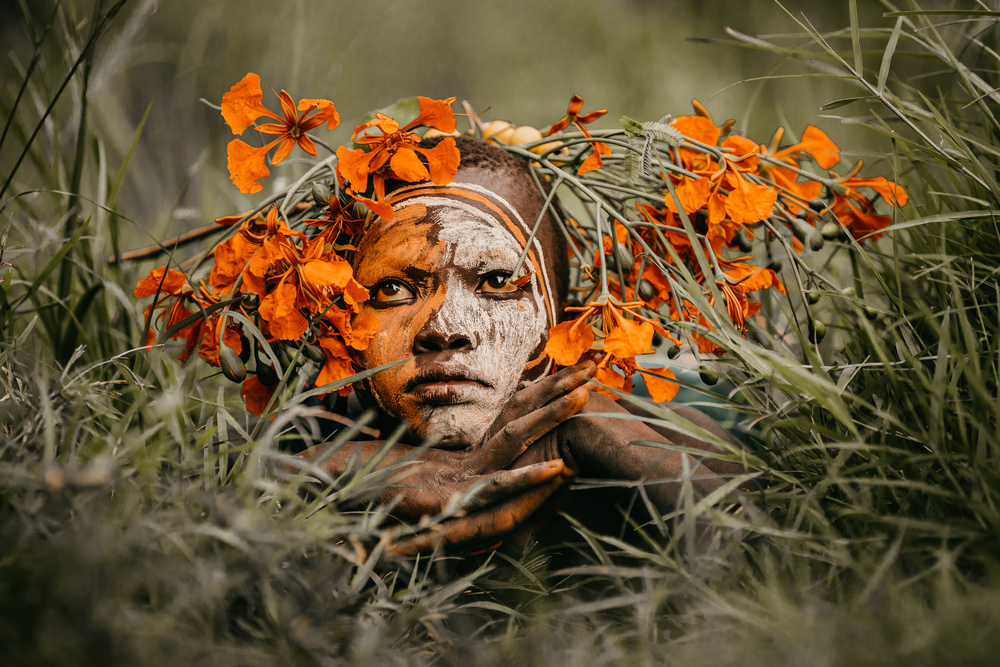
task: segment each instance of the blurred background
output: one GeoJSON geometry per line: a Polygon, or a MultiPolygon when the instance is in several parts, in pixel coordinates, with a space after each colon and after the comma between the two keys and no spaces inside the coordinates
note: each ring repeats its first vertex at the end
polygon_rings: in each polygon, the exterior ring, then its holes
{"type": "MultiPolygon", "coordinates": [[[[847,151],[863,144],[850,130],[819,118],[821,105],[852,93],[839,80],[828,77],[755,82],[783,64],[774,54],[738,46],[725,28],[782,41],[782,33],[802,33],[790,15],[805,16],[821,32],[849,26],[848,4],[789,0],[782,5],[766,0],[506,0],[502,2],[460,2],[456,0],[291,0],[276,2],[237,0],[129,0],[109,24],[95,51],[86,96],[91,108],[86,121],[102,141],[88,152],[84,180],[118,170],[148,106],[149,115],[117,198],[123,246],[142,245],[198,225],[215,216],[248,209],[260,199],[241,195],[227,179],[225,145],[233,137],[215,108],[224,93],[249,71],[260,74],[264,88],[285,89],[295,98],[314,97],[333,99],[342,117],[341,127],[318,135],[333,146],[343,143],[363,113],[415,94],[468,101],[487,118],[544,127],[561,117],[572,94],[584,96],[584,110],[606,107],[610,113],[595,126],[613,127],[623,113],[641,121],[689,113],[695,97],[720,121],[731,117],[752,138],[765,143],[777,125],[783,125],[796,137],[808,123],[823,126],[847,151]]],[[[8,174],[25,142],[24,129],[36,123],[89,36],[96,12],[116,5],[109,0],[65,3],[57,10],[54,0],[5,0],[0,4],[2,111],[6,120],[37,41],[42,49],[15,126],[0,154],[0,174],[8,174]]],[[[47,160],[73,152],[80,111],[80,77],[72,79],[42,130],[41,148],[17,171],[17,192],[32,188],[65,189],[65,184],[51,182],[47,160]]],[[[878,2],[858,2],[862,25],[892,27],[878,2]]],[[[273,173],[290,177],[304,165],[292,166],[273,173]]],[[[277,100],[266,91],[265,104],[278,110],[277,100]]],[[[796,65],[779,69],[781,75],[803,70],[796,65]]],[[[36,248],[45,238],[23,240],[36,248]]],[[[275,177],[267,187],[286,182],[275,177]]]]}

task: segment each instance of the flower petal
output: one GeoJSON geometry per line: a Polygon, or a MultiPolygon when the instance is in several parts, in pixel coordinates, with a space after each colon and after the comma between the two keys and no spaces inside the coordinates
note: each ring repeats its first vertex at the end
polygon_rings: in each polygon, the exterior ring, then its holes
{"type": "Polygon", "coordinates": [[[680,387],[678,383],[670,381],[677,378],[671,369],[663,368],[652,368],[639,371],[654,402],[659,403],[672,400],[678,392],[680,387]]]}
{"type": "Polygon", "coordinates": [[[603,351],[607,354],[623,359],[646,353],[651,350],[654,331],[653,326],[647,322],[637,322],[633,320],[620,319],[617,326],[611,329],[604,341],[603,351]]]}
{"type": "Polygon", "coordinates": [[[240,393],[248,410],[249,410],[258,417],[262,416],[274,392],[275,387],[268,387],[261,382],[256,374],[250,376],[243,382],[240,393]]]}
{"type": "Polygon", "coordinates": [[[369,163],[375,153],[369,153],[361,149],[349,149],[341,145],[337,150],[337,169],[342,177],[348,180],[352,189],[358,192],[364,192],[368,187],[369,163]]]}
{"type": "Polygon", "coordinates": [[[427,159],[431,179],[435,184],[444,185],[451,183],[457,173],[461,157],[455,141],[452,137],[446,137],[431,149],[418,149],[427,159]]]}
{"type": "Polygon", "coordinates": [[[187,283],[187,275],[179,271],[162,266],[152,271],[143,279],[139,280],[133,294],[135,298],[143,298],[157,293],[164,294],[178,294],[187,283]],[[167,273],[164,279],[164,272],[167,273]]]}
{"type": "Polygon", "coordinates": [[[427,180],[430,175],[426,167],[420,160],[414,150],[408,147],[399,147],[389,160],[389,167],[395,177],[401,180],[409,182],[415,182],[427,180]]]}
{"type": "Polygon", "coordinates": [[[240,135],[258,118],[263,115],[273,116],[273,114],[262,105],[263,94],[260,83],[260,77],[254,73],[249,73],[222,96],[221,112],[226,122],[236,135],[240,135]]]}
{"type": "Polygon", "coordinates": [[[338,126],[340,121],[340,117],[335,107],[333,102],[323,99],[301,99],[298,105],[298,111],[306,111],[314,108],[318,109],[323,120],[327,122],[327,129],[332,129],[338,126]]]}
{"type": "Polygon", "coordinates": [[[810,125],[805,128],[800,142],[798,146],[799,150],[809,154],[822,169],[829,169],[838,164],[840,160],[840,149],[822,130],[810,125]]]}
{"type": "Polygon", "coordinates": [[[456,124],[451,104],[457,98],[453,97],[443,100],[436,100],[418,95],[418,101],[420,108],[420,113],[417,118],[405,126],[405,131],[421,125],[425,125],[447,133],[455,132],[456,124]]]}
{"type": "Polygon", "coordinates": [[[235,139],[227,145],[227,165],[231,180],[244,194],[252,194],[262,190],[263,186],[259,183],[259,179],[269,176],[270,172],[266,164],[265,157],[272,144],[256,149],[239,139],[235,139]]]}
{"type": "Polygon", "coordinates": [[[557,364],[563,366],[570,366],[576,364],[584,353],[591,349],[595,337],[589,325],[581,320],[569,320],[552,327],[549,332],[549,338],[545,347],[545,353],[557,364]]]}

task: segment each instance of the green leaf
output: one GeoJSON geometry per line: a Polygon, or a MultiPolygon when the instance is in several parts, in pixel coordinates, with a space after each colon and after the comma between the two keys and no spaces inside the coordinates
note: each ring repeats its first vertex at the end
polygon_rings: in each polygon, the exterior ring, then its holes
{"type": "Polygon", "coordinates": [[[673,147],[679,146],[683,142],[684,137],[681,133],[671,126],[664,123],[652,121],[642,123],[642,126],[648,135],[673,147]]]}
{"type": "Polygon", "coordinates": [[[880,98],[883,94],[886,80],[889,72],[892,56],[896,48],[901,30],[903,18],[898,18],[885,50],[880,67],[876,91],[880,98]]]}
{"type": "Polygon", "coordinates": [[[619,121],[624,131],[630,135],[635,136],[644,135],[644,129],[642,124],[627,116],[624,115],[620,117],[619,121]]]}
{"type": "Polygon", "coordinates": [[[863,96],[857,97],[844,98],[833,101],[822,106],[820,110],[830,110],[843,107],[855,102],[860,101],[875,99],[869,96],[863,96]]]}
{"type": "Polygon", "coordinates": [[[859,25],[857,9],[857,0],[850,0],[849,6],[850,20],[850,27],[854,60],[854,68],[856,73],[859,77],[863,77],[864,73],[863,66],[863,58],[860,45],[859,25]]]}

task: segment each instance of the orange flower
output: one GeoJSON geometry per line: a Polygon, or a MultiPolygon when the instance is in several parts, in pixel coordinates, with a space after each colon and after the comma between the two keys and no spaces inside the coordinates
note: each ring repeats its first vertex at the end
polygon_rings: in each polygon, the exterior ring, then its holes
{"type": "MultiPolygon", "coordinates": [[[[187,276],[179,271],[164,266],[153,270],[144,278],[138,281],[133,293],[135,298],[154,296],[154,302],[144,310],[144,318],[149,319],[151,314],[157,310],[162,312],[152,320],[147,336],[147,345],[154,345],[156,337],[154,324],[158,324],[162,330],[168,330],[196,312],[186,307],[185,303],[190,301],[197,305],[195,292],[187,282],[187,276]]],[[[184,361],[190,356],[200,336],[203,320],[198,320],[174,333],[171,338],[187,337],[186,350],[178,357],[184,361]]]]}
{"type": "MultiPolygon", "coordinates": [[[[334,338],[320,338],[319,344],[326,358],[324,365],[317,378],[315,383],[317,387],[322,387],[328,384],[348,377],[354,374],[354,369],[346,347],[344,343],[334,338]]],[[[351,390],[349,385],[338,390],[339,395],[347,395],[351,390]]]]}
{"type": "Polygon", "coordinates": [[[330,130],[339,125],[340,117],[331,101],[320,99],[301,99],[297,107],[299,114],[290,95],[282,89],[278,96],[284,116],[279,116],[264,106],[259,76],[249,72],[243,79],[232,87],[222,98],[222,115],[235,134],[240,135],[260,117],[265,116],[278,122],[259,125],[255,129],[261,133],[278,137],[264,146],[256,148],[238,139],[231,141],[227,148],[228,166],[232,182],[244,193],[255,193],[262,189],[259,179],[268,176],[270,172],[266,163],[266,154],[275,146],[281,142],[271,159],[272,166],[281,163],[297,145],[314,157],[317,153],[316,146],[306,133],[325,122],[330,130]]]}
{"type": "Polygon", "coordinates": [[[549,338],[546,344],[545,353],[557,364],[563,366],[570,366],[576,364],[585,353],[591,349],[595,339],[594,333],[586,322],[584,316],[579,318],[562,322],[551,328],[549,332],[549,338]]]}
{"type": "Polygon", "coordinates": [[[418,100],[420,107],[420,115],[401,129],[395,120],[379,112],[375,118],[356,127],[351,138],[353,142],[367,148],[349,149],[342,145],[337,151],[339,176],[350,183],[349,193],[356,199],[385,220],[391,220],[392,207],[384,202],[386,180],[395,179],[410,182],[430,180],[439,185],[450,184],[458,169],[460,155],[453,137],[446,137],[431,149],[419,148],[420,136],[410,130],[423,125],[448,133],[454,132],[456,126],[451,104],[455,98],[436,100],[420,96],[418,100]],[[362,196],[368,189],[369,177],[373,186],[373,198],[362,196]],[[382,135],[362,134],[367,128],[376,128],[382,135]],[[428,160],[425,166],[418,154],[428,160]]]}
{"type": "MultiPolygon", "coordinates": [[[[646,304],[640,301],[626,303],[604,296],[583,307],[569,307],[567,311],[580,313],[575,319],[562,322],[551,329],[545,351],[557,364],[564,366],[572,365],[594,347],[596,322],[599,318],[603,341],[596,379],[603,384],[624,391],[630,391],[632,384],[631,377],[638,369],[633,357],[651,352],[653,335],[655,330],[679,344],[681,343],[654,319],[644,317],[635,311],[646,304]],[[617,373],[613,368],[619,369],[624,375],[617,373]]],[[[614,399],[618,398],[609,392],[598,390],[614,399]]]]}
{"type": "Polygon", "coordinates": [[[548,128],[543,134],[546,136],[550,136],[565,129],[571,124],[576,125],[585,136],[591,136],[583,126],[601,117],[607,113],[607,109],[596,110],[582,115],[578,114],[582,108],[583,98],[578,95],[573,95],[568,107],[567,115],[548,128]]]}
{"type": "Polygon", "coordinates": [[[854,176],[861,168],[862,162],[858,161],[846,176],[837,178],[834,172],[829,173],[836,178],[831,189],[834,196],[834,203],[830,208],[838,221],[850,230],[855,239],[861,242],[868,238],[876,240],[885,234],[881,230],[892,224],[889,216],[877,214],[871,201],[856,189],[860,187],[871,188],[891,205],[899,207],[905,206],[908,201],[908,195],[902,187],[882,177],[868,178],[858,178],[854,176]]]}
{"type": "MultiPolygon", "coordinates": [[[[799,153],[803,153],[809,156],[823,169],[830,169],[840,161],[840,148],[821,130],[813,126],[807,126],[803,133],[801,141],[785,148],[775,150],[769,155],[773,158],[785,161],[793,166],[798,166],[796,158],[799,153]]],[[[780,128],[772,142],[776,146],[784,130],[780,128]]],[[[767,153],[772,149],[768,148],[767,153]]]]}
{"type": "MultiPolygon", "coordinates": [[[[607,113],[607,109],[599,109],[580,116],[579,112],[582,107],[583,99],[578,95],[573,95],[568,107],[567,115],[548,128],[543,134],[549,136],[561,131],[571,124],[575,125],[586,138],[594,138],[583,125],[594,121],[607,113]]],[[[602,156],[610,156],[612,152],[610,146],[602,142],[592,141],[593,151],[580,165],[577,172],[579,176],[604,167],[602,156]]]]}

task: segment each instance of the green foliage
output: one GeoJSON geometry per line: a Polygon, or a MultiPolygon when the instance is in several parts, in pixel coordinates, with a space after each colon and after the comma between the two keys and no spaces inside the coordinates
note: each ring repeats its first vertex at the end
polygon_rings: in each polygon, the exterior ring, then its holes
{"type": "MultiPolygon", "coordinates": [[[[118,198],[144,123],[131,127],[119,161],[88,109],[88,62],[123,3],[100,3],[89,18],[73,3],[60,3],[27,31],[44,55],[56,47],[73,56],[60,62],[39,54],[0,101],[9,119],[0,142],[5,189],[0,208],[0,643],[6,664],[221,664],[463,663],[473,664],[976,663],[996,656],[1000,618],[1000,450],[998,382],[1000,371],[1000,257],[997,90],[1000,85],[997,28],[988,11],[924,12],[910,2],[882,27],[866,28],[852,1],[850,27],[824,33],[798,15],[780,21],[800,36],[753,38],[730,32],[735,41],[780,59],[774,73],[755,82],[764,88],[784,76],[817,74],[857,88],[856,94],[827,105],[846,124],[867,128],[880,169],[906,186],[912,203],[877,244],[830,238],[822,250],[802,256],[775,248],[790,296],[763,305],[772,329],[755,331],[753,343],[727,332],[735,347],[718,365],[735,382],[730,407],[755,424],[761,446],[746,456],[761,483],[757,493],[740,495],[731,483],[722,502],[687,500],[674,512],[645,527],[639,545],[580,529],[572,566],[554,570],[548,553],[530,550],[518,559],[497,554],[462,560],[381,558],[378,542],[387,510],[366,503],[386,482],[386,473],[365,470],[350,479],[328,480],[317,469],[285,474],[281,437],[290,430],[309,443],[323,438],[301,394],[289,414],[273,423],[251,424],[225,382],[173,359],[176,350],[142,350],[145,321],[130,295],[135,269],[106,264],[103,257],[120,249],[118,198]]],[[[667,131],[663,125],[622,120],[637,138],[667,131]]]]}

